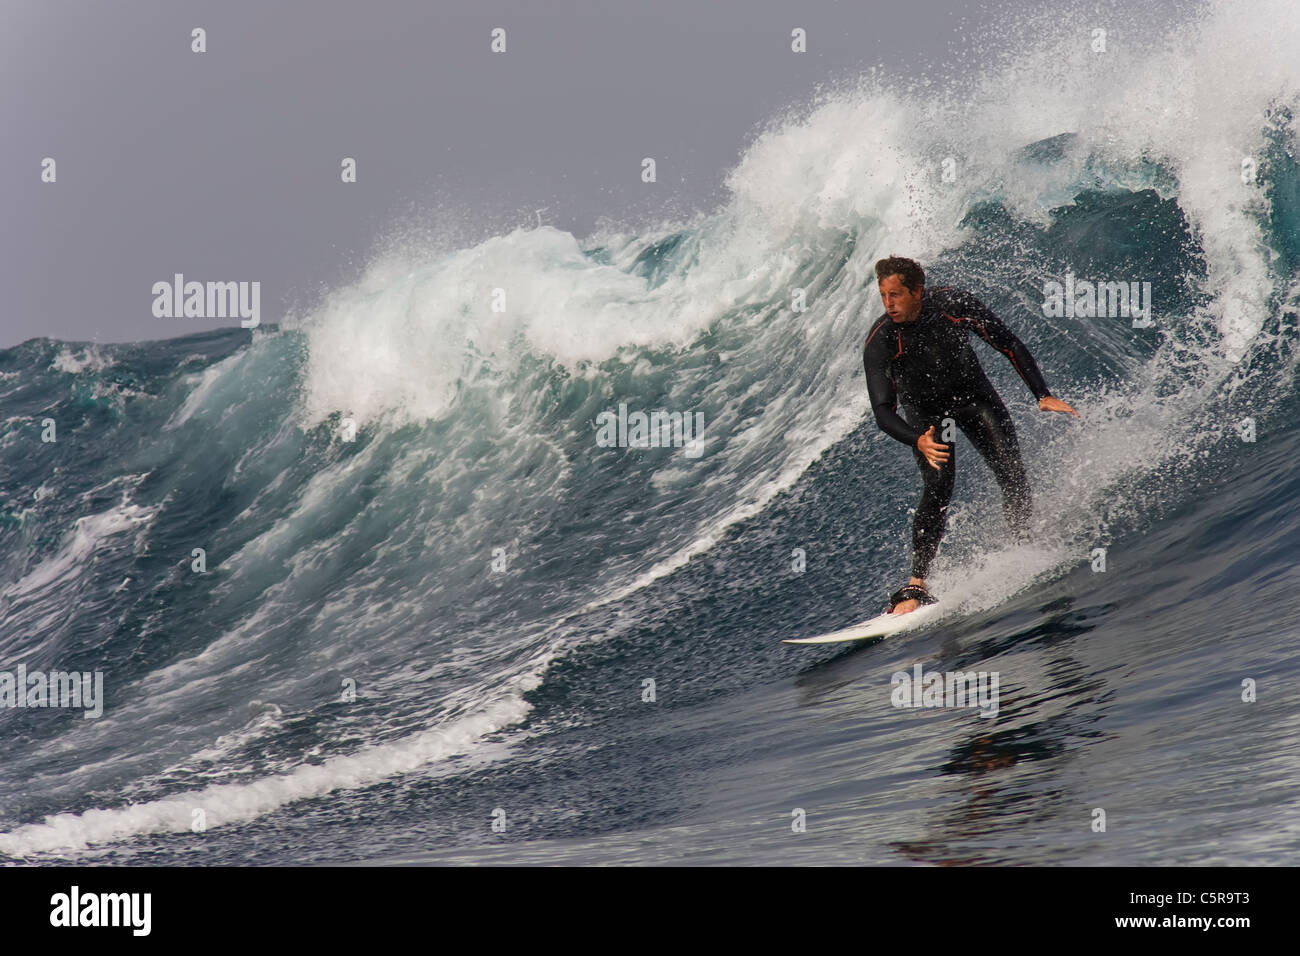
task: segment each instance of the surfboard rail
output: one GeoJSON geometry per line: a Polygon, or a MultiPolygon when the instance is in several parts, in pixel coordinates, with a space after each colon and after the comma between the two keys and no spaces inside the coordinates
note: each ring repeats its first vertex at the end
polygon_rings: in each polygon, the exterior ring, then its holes
{"type": "Polygon", "coordinates": [[[905,614],[883,614],[836,631],[812,637],[785,639],[781,643],[802,645],[840,643],[885,636],[914,629],[937,618],[944,607],[940,602],[922,607],[905,614]]]}

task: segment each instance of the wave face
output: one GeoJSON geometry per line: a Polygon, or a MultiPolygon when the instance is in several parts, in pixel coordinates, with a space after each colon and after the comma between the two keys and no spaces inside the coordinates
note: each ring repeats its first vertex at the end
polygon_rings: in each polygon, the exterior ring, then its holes
{"type": "Polygon", "coordinates": [[[761,862],[1277,862],[1300,828],[1294,785],[1300,736],[1281,689],[1299,677],[1290,642],[1300,628],[1296,335],[1300,280],[1298,21],[1289,3],[1262,4],[1246,19],[1229,4],[1109,58],[1061,44],[1010,55],[959,91],[867,79],[765,129],[729,174],[729,201],[715,213],[641,234],[522,229],[449,254],[392,253],[313,311],[251,336],[237,329],[114,347],[35,340],[0,353],[0,669],[102,671],[104,716],[37,708],[1,709],[0,859],[171,863],[518,860],[761,862]],[[1036,542],[1008,548],[992,479],[962,439],[956,500],[931,585],[966,613],[956,625],[862,650],[797,652],[778,643],[869,616],[906,571],[918,484],[912,458],[873,425],[860,369],[861,338],[878,310],[871,264],[895,250],[926,262],[931,283],[968,287],[1009,321],[1082,421],[1038,413],[1007,362],[976,346],[1015,417],[1036,497],[1036,542]],[[922,717],[888,707],[890,672],[914,662],[1002,672],[1003,706],[993,721],[948,711],[922,717]],[[1127,318],[1043,317],[1043,283],[1065,277],[1151,283],[1154,326],[1135,329],[1127,318]],[[703,414],[703,449],[601,447],[597,416],[619,407],[703,414]],[[1096,805],[1131,825],[1123,841],[1101,842],[1087,824],[1096,805]],[[792,848],[790,808],[807,807],[820,821],[792,848]],[[1241,703],[1241,680],[1257,681],[1259,701],[1241,703]],[[1093,548],[1107,549],[1107,573],[1090,570],[1093,548]]]}

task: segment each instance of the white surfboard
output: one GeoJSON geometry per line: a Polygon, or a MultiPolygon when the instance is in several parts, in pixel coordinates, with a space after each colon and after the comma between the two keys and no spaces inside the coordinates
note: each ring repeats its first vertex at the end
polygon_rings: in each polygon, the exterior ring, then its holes
{"type": "Polygon", "coordinates": [[[787,644],[824,644],[855,641],[875,637],[881,637],[913,629],[936,619],[943,605],[937,603],[924,606],[908,613],[895,615],[886,613],[843,629],[822,635],[813,637],[782,640],[787,644]]]}

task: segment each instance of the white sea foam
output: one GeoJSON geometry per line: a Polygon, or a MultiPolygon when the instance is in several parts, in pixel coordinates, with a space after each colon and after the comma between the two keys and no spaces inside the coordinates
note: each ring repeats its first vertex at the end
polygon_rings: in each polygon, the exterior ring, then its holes
{"type": "Polygon", "coordinates": [[[26,825],[0,835],[0,854],[16,857],[107,843],[146,833],[190,833],[200,821],[205,829],[247,822],[273,812],[294,801],[322,796],[339,790],[361,788],[399,774],[410,772],[468,750],[487,734],[521,720],[527,708],[514,696],[483,706],[479,712],[389,744],[367,748],[355,755],[341,756],[247,783],[212,785],[204,789],[118,809],[99,809],[47,816],[42,823],[26,825]]]}
{"type": "Polygon", "coordinates": [[[114,364],[113,360],[105,356],[97,346],[92,345],[86,347],[75,353],[71,346],[63,347],[50,365],[51,369],[68,374],[79,374],[86,371],[98,372],[110,367],[114,364]]]}

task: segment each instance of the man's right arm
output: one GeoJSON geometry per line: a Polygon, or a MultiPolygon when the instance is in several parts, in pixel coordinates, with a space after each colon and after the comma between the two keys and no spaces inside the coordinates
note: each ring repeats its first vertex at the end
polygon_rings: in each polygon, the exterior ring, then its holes
{"type": "Polygon", "coordinates": [[[897,394],[894,386],[885,373],[885,356],[882,349],[883,336],[870,335],[864,347],[864,367],[871,406],[879,427],[890,436],[914,448],[921,434],[897,414],[897,394]]]}

